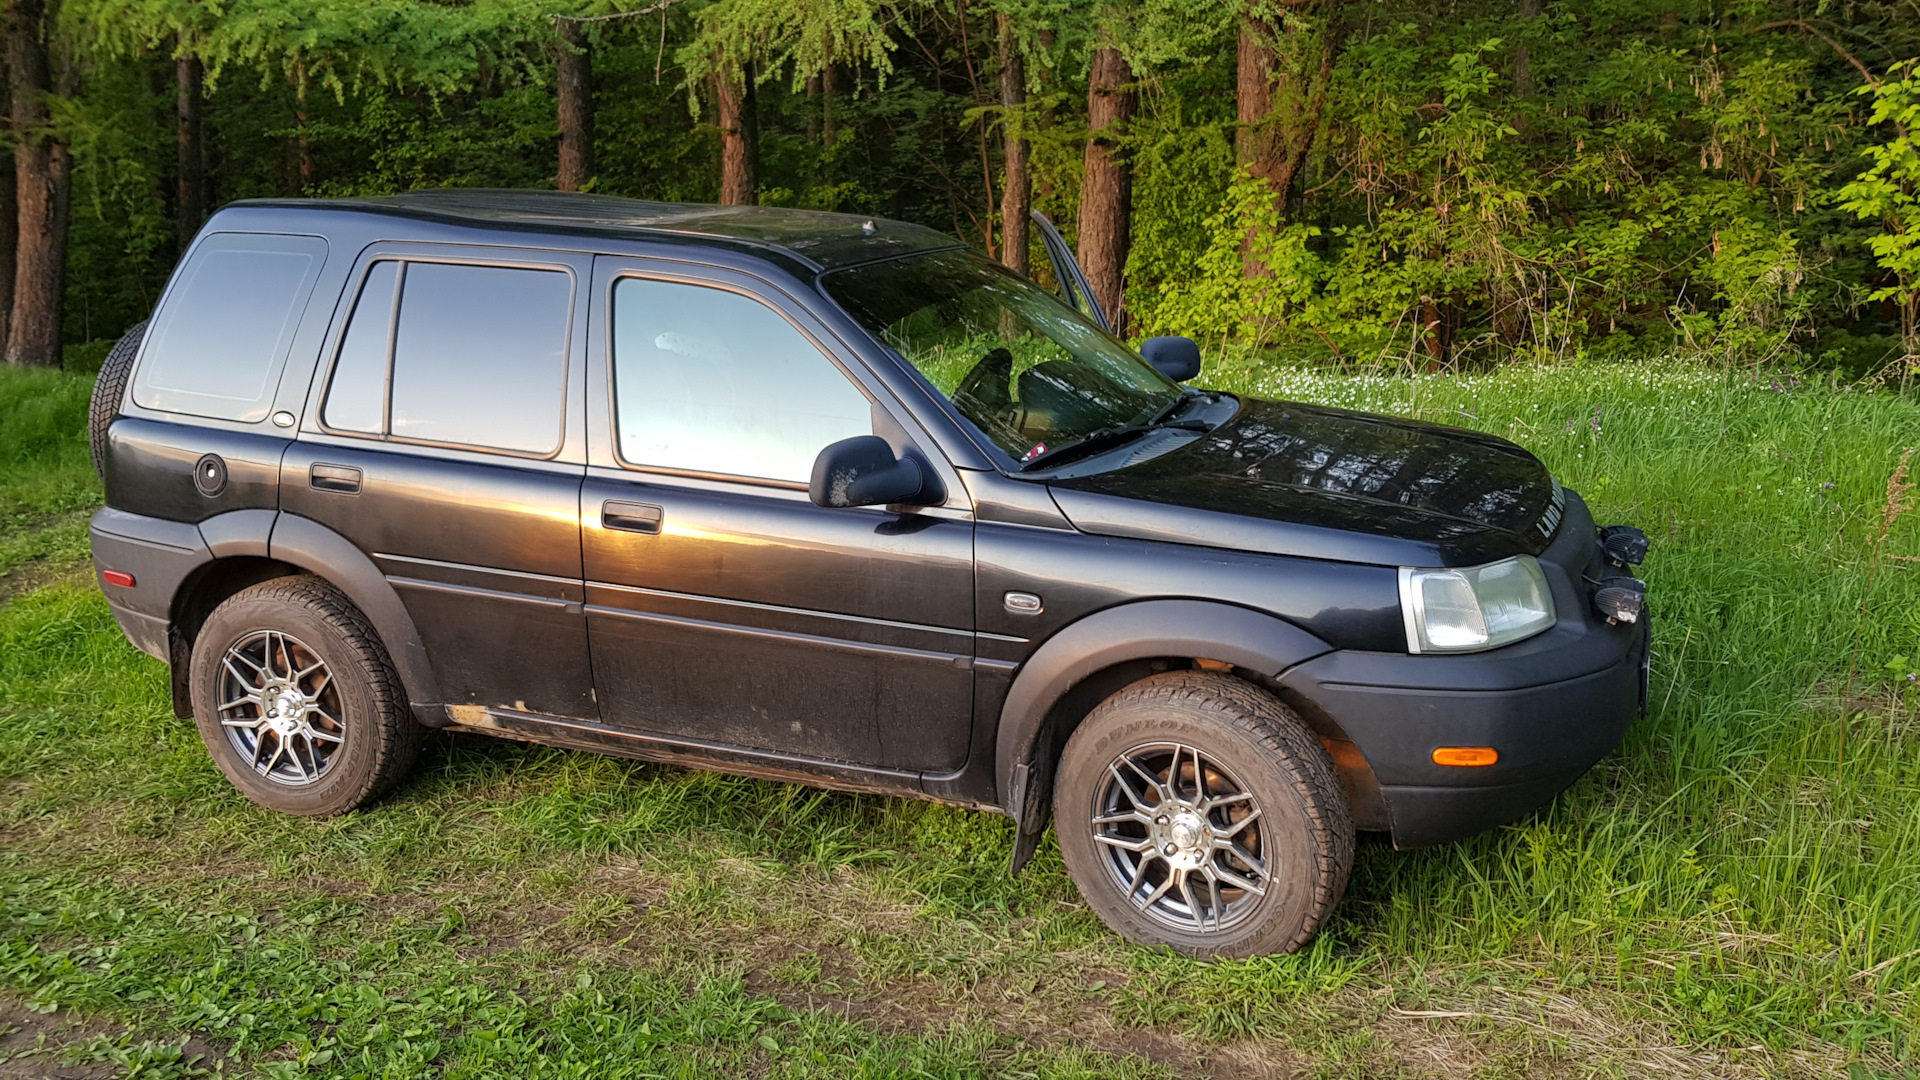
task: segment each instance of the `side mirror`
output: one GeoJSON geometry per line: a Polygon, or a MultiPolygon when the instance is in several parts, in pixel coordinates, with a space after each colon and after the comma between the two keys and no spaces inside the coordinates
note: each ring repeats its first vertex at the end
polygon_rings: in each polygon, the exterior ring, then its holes
{"type": "Polygon", "coordinates": [[[928,505],[942,501],[937,482],[929,485],[920,465],[913,460],[897,458],[886,439],[866,434],[826,445],[815,460],[808,491],[812,502],[821,507],[838,508],[906,503],[928,505]]]}
{"type": "Polygon", "coordinates": [[[1140,348],[1141,355],[1150,365],[1173,381],[1183,383],[1198,376],[1201,370],[1201,356],[1197,343],[1190,338],[1182,336],[1162,336],[1145,339],[1140,348]]]}

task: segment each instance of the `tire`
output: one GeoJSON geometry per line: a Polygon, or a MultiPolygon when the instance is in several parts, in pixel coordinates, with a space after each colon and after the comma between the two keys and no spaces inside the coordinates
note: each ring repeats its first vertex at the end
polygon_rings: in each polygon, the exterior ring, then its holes
{"type": "Polygon", "coordinates": [[[142,343],[148,322],[144,320],[127,331],[111,349],[98,372],[90,401],[88,434],[93,467],[104,480],[104,457],[108,427],[117,416],[134,360],[142,343]]]}
{"type": "Polygon", "coordinates": [[[411,768],[425,732],[410,714],[397,673],[370,623],[339,591],[318,577],[294,576],[270,580],[237,593],[216,608],[196,638],[190,668],[191,693],[198,730],[215,763],[241,793],[261,807],[301,816],[332,816],[364,806],[387,792],[411,768]]]}
{"type": "Polygon", "coordinates": [[[1275,696],[1230,675],[1184,671],[1159,675],[1132,684],[1102,702],[1075,730],[1062,754],[1055,784],[1054,824],[1065,863],[1083,897],[1108,926],[1130,941],[1198,957],[1243,957],[1296,951],[1313,937],[1343,893],[1352,864],[1355,834],[1337,772],[1319,739],[1275,696]],[[1170,798],[1180,810],[1161,813],[1170,798]]]}

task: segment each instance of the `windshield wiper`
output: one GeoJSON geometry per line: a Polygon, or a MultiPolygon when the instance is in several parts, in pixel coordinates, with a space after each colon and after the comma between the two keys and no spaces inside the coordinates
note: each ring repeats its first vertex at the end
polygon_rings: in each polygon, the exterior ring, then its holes
{"type": "Polygon", "coordinates": [[[1161,409],[1144,425],[1149,428],[1163,425],[1197,397],[1204,396],[1204,391],[1188,388],[1161,409]]]}
{"type": "Polygon", "coordinates": [[[1078,439],[1047,450],[1020,465],[1020,472],[1030,472],[1052,464],[1093,454],[1157,430],[1183,430],[1203,432],[1211,430],[1211,426],[1200,420],[1172,421],[1164,418],[1172,415],[1197,392],[1191,391],[1161,410],[1153,420],[1143,424],[1116,426],[1097,429],[1078,439]]]}

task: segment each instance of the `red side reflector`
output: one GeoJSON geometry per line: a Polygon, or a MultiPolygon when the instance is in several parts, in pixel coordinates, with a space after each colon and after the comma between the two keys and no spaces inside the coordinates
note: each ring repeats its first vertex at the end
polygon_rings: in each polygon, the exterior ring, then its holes
{"type": "Polygon", "coordinates": [[[1498,762],[1498,753],[1496,749],[1488,747],[1441,747],[1432,751],[1432,759],[1437,765],[1466,767],[1489,766],[1498,762]]]}
{"type": "Polygon", "coordinates": [[[101,573],[102,580],[107,584],[131,589],[135,584],[135,580],[132,575],[122,571],[112,570],[106,570],[101,573]]]}

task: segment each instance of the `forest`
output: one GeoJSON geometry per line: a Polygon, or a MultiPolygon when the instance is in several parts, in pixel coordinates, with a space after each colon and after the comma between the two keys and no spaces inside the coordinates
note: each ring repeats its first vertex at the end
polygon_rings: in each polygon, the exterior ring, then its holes
{"type": "Polygon", "coordinates": [[[1702,355],[1730,365],[1771,363],[1907,378],[1920,342],[1920,154],[1909,134],[1920,121],[1920,3],[1915,0],[1605,0],[1581,5],[1530,0],[502,0],[5,0],[11,168],[0,168],[0,334],[12,363],[58,365],[64,346],[112,337],[146,316],[182,248],[214,208],[237,198],[365,196],[437,186],[554,187],[660,200],[767,204],[881,215],[937,227],[1044,279],[1029,213],[1045,212],[1073,243],[1105,308],[1121,310],[1125,334],[1187,333],[1211,352],[1430,370],[1544,359],[1702,355]]]}

